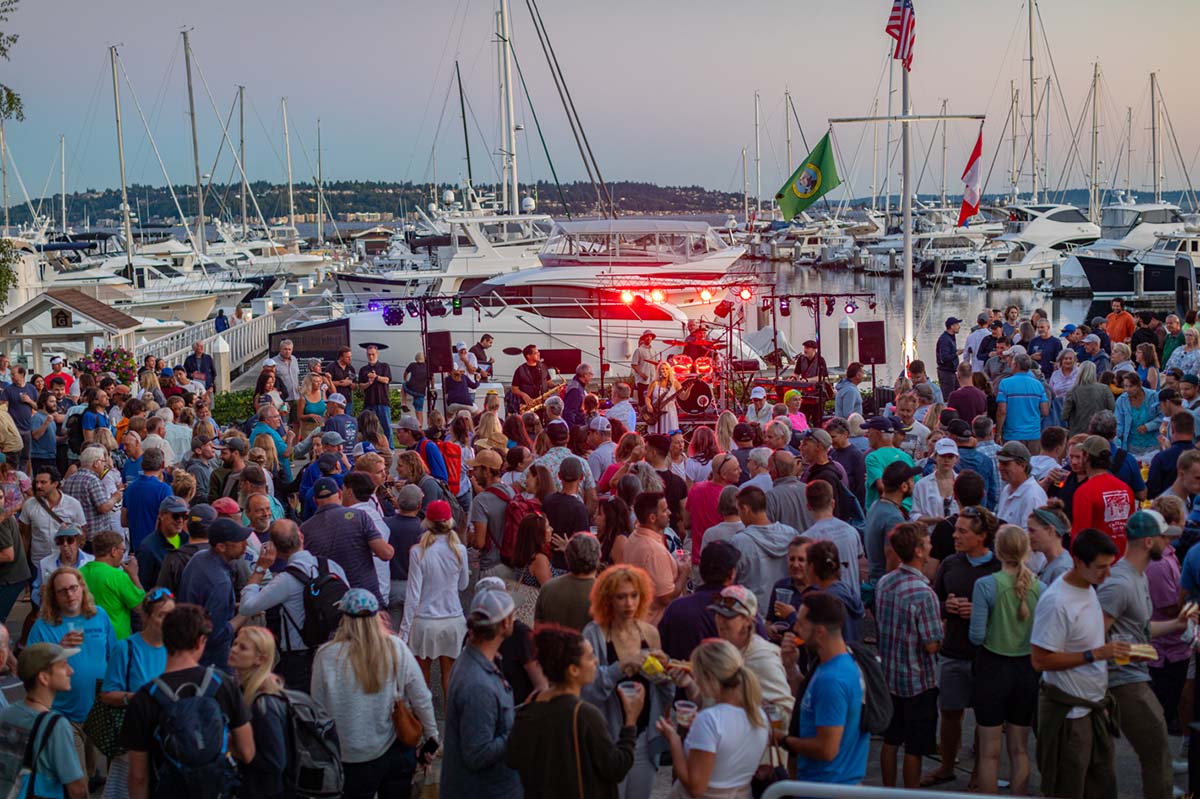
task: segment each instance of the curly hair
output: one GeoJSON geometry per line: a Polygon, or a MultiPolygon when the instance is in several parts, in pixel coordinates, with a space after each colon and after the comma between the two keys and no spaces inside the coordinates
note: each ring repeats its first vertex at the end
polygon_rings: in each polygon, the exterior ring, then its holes
{"type": "Polygon", "coordinates": [[[548,681],[554,685],[560,685],[566,682],[568,667],[580,665],[584,652],[584,639],[578,631],[553,624],[544,624],[537,627],[533,634],[534,657],[540,666],[548,681]]]}
{"type": "Polygon", "coordinates": [[[54,586],[56,579],[63,575],[73,575],[79,582],[81,593],[81,615],[85,618],[93,618],[97,612],[95,601],[80,571],[74,567],[64,566],[55,570],[44,579],[41,591],[41,601],[40,618],[53,626],[61,625],[63,616],[59,607],[54,586]]]}
{"type": "Polygon", "coordinates": [[[638,591],[638,605],[635,615],[637,619],[644,620],[647,616],[653,597],[653,584],[648,574],[642,568],[620,564],[608,567],[597,578],[590,593],[591,615],[594,621],[603,628],[610,627],[614,618],[613,599],[623,583],[631,583],[638,591]]]}

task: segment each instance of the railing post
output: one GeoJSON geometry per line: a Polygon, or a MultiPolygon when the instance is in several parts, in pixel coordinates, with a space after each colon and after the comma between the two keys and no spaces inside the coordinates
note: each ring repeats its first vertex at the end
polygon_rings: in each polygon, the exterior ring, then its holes
{"type": "Polygon", "coordinates": [[[231,387],[231,348],[229,343],[222,335],[218,334],[210,346],[210,353],[213,357],[216,374],[214,384],[215,392],[228,392],[231,387]]]}

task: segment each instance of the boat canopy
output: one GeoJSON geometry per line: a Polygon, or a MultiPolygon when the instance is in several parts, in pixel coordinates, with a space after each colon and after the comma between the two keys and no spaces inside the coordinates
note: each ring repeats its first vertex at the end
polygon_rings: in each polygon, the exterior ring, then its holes
{"type": "Polygon", "coordinates": [[[556,223],[540,254],[544,265],[575,264],[584,261],[603,263],[613,260],[638,260],[686,262],[729,250],[729,246],[708,223],[649,219],[619,219],[556,223]]]}
{"type": "Polygon", "coordinates": [[[75,251],[82,251],[91,249],[95,246],[93,242],[51,242],[35,245],[37,251],[42,252],[75,251]]]}
{"type": "Polygon", "coordinates": [[[556,230],[568,235],[607,233],[693,233],[702,234],[711,229],[707,222],[699,221],[637,218],[607,219],[575,221],[560,221],[555,223],[556,230]]]}

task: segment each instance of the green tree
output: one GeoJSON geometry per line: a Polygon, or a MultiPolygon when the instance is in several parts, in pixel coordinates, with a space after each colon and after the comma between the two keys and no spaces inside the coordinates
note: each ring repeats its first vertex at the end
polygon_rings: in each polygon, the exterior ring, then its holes
{"type": "Polygon", "coordinates": [[[16,267],[22,255],[11,239],[5,238],[0,238],[0,312],[6,307],[9,291],[17,285],[17,272],[16,267]]]}
{"type": "MultiPolygon", "coordinates": [[[[5,120],[12,119],[19,121],[24,120],[23,105],[20,95],[6,84],[0,82],[0,118],[5,120]]],[[[9,60],[11,48],[15,45],[19,38],[19,34],[7,33],[0,29],[0,59],[9,60]]],[[[5,26],[11,16],[16,10],[20,0],[0,0],[0,26],[5,26]]]]}

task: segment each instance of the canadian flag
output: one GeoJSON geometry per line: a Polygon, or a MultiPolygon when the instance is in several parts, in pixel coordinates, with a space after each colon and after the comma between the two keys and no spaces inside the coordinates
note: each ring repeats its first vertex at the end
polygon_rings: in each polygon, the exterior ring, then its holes
{"type": "Polygon", "coordinates": [[[982,176],[981,171],[982,136],[982,127],[970,156],[962,177],[965,184],[962,205],[957,225],[962,227],[967,220],[977,213],[980,205],[982,176]]]}

